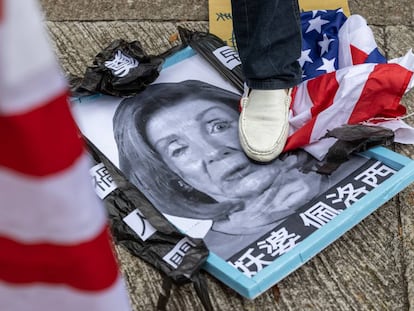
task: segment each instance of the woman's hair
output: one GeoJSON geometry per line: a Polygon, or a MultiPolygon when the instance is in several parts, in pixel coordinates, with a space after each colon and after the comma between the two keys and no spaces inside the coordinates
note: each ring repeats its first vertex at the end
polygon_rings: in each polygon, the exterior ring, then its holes
{"type": "Polygon", "coordinates": [[[156,112],[162,108],[171,107],[184,101],[189,101],[197,99],[202,99],[224,104],[235,110],[238,109],[239,95],[200,81],[188,80],[184,82],[151,84],[144,91],[133,97],[125,99],[121,102],[116,111],[113,120],[115,140],[118,147],[120,168],[126,176],[154,205],[157,209],[166,214],[184,217],[204,219],[223,219],[227,217],[228,208],[219,205],[226,205],[231,203],[220,203],[198,190],[191,187],[168,167],[159,154],[152,147],[148,140],[146,131],[147,123],[156,112]]]}

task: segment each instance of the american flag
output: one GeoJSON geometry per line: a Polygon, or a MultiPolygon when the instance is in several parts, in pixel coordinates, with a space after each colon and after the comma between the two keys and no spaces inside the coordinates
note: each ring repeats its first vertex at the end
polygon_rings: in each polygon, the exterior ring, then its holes
{"type": "Polygon", "coordinates": [[[395,142],[414,143],[414,130],[399,118],[405,115],[407,109],[399,103],[402,97],[413,86],[414,56],[410,51],[402,58],[390,61],[386,60],[379,51],[372,32],[364,18],[358,15],[352,15],[347,18],[340,9],[334,10],[305,12],[301,14],[302,24],[303,46],[302,54],[299,61],[303,69],[303,82],[294,89],[289,119],[290,125],[290,133],[285,151],[302,148],[319,159],[323,158],[331,145],[336,141],[332,138],[319,140],[329,130],[347,124],[366,123],[373,119],[381,119],[385,121],[376,124],[394,129],[396,135],[395,142]]]}
{"type": "Polygon", "coordinates": [[[386,59],[379,51],[372,32],[362,17],[358,15],[352,15],[349,19],[345,16],[342,9],[336,10],[323,10],[304,12],[301,15],[302,37],[302,52],[299,61],[302,67],[304,80],[310,79],[329,72],[352,65],[367,63],[387,63],[386,59]]]}
{"type": "Polygon", "coordinates": [[[112,249],[105,210],[94,192],[89,174],[89,159],[70,111],[67,96],[67,86],[45,34],[40,11],[35,0],[18,1],[14,0],[0,0],[0,138],[1,142],[0,169],[0,310],[10,311],[79,310],[98,311],[129,310],[128,298],[112,249]]]}

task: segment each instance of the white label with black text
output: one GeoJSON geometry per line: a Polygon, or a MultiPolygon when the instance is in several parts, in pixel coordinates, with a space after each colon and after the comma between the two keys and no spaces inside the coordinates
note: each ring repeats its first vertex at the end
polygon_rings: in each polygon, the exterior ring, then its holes
{"type": "Polygon", "coordinates": [[[229,69],[231,70],[235,67],[241,64],[240,57],[239,59],[239,54],[233,49],[232,48],[227,46],[223,46],[213,51],[213,53],[220,62],[229,69]]]}
{"type": "Polygon", "coordinates": [[[136,209],[125,217],[123,219],[126,224],[144,241],[145,241],[152,235],[156,232],[156,230],[151,224],[142,214],[138,209],[136,209]]]}
{"type": "Polygon", "coordinates": [[[163,260],[169,264],[175,269],[179,266],[187,252],[193,247],[196,245],[190,240],[186,237],[184,237],[184,238],[180,240],[172,250],[163,257],[163,260]]]}
{"type": "Polygon", "coordinates": [[[114,190],[118,187],[117,186],[115,182],[112,178],[107,169],[103,163],[99,163],[90,169],[89,171],[92,177],[92,182],[96,193],[100,199],[104,199],[107,196],[114,190]]]}

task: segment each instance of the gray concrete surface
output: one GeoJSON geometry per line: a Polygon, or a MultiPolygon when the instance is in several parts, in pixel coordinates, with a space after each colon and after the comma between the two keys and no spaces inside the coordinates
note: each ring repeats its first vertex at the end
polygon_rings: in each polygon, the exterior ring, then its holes
{"type": "MultiPolygon", "coordinates": [[[[207,276],[211,296],[215,310],[231,311],[316,310],[414,310],[414,186],[410,186],[367,218],[322,252],[288,277],[253,301],[245,299],[212,277],[207,276]]],[[[148,53],[158,54],[178,43],[169,41],[170,36],[176,32],[176,25],[182,25],[193,30],[208,30],[208,0],[74,0],[70,1],[56,0],[41,0],[46,16],[47,24],[56,51],[66,72],[81,75],[96,53],[114,39],[139,40],[148,53]]],[[[349,0],[351,12],[364,16],[372,27],[380,48],[388,58],[399,57],[414,46],[414,2],[410,0],[349,0]]],[[[126,250],[116,247],[118,258],[126,280],[134,310],[154,310],[161,285],[161,278],[158,272],[141,260],[130,255],[126,250]]],[[[189,285],[174,289],[168,310],[202,310],[201,304],[189,285]]],[[[414,159],[414,147],[397,145],[395,150],[414,159]]],[[[403,100],[410,112],[414,111],[414,92],[409,92],[403,100]]],[[[414,117],[408,121],[414,125],[414,117]]]]}

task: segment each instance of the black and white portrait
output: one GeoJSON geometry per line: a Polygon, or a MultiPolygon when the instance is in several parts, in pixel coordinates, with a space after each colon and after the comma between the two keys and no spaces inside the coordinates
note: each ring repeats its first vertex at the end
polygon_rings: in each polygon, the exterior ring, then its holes
{"type": "Polygon", "coordinates": [[[313,171],[318,162],[304,151],[297,151],[284,154],[269,164],[259,164],[248,159],[244,154],[239,144],[238,133],[238,106],[240,95],[205,82],[197,80],[185,80],[178,82],[159,83],[151,85],[144,91],[134,97],[125,99],[119,104],[113,118],[113,130],[118,152],[120,168],[131,182],[136,185],[161,213],[170,216],[209,221],[209,227],[204,237],[206,243],[210,250],[225,259],[236,253],[285,220],[299,208],[316,196],[331,187],[349,173],[367,160],[357,157],[342,166],[331,176],[321,175],[313,171]]]}

